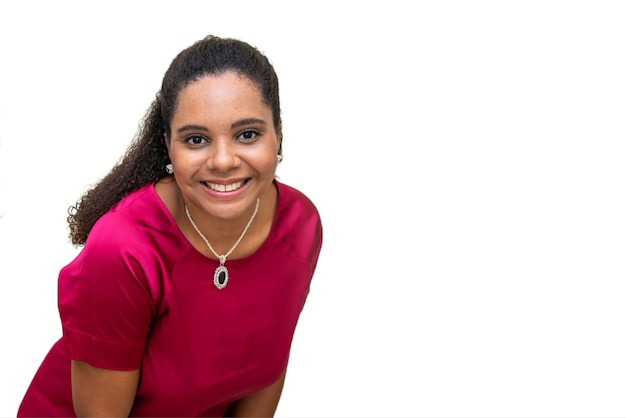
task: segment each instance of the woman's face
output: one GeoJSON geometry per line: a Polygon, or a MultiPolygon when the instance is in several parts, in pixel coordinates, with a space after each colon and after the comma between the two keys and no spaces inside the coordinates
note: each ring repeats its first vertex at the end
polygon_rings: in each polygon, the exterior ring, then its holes
{"type": "Polygon", "coordinates": [[[246,78],[230,71],[220,75],[203,77],[184,88],[179,94],[177,106],[170,125],[171,135],[166,141],[176,180],[186,204],[220,219],[236,219],[242,216],[248,216],[257,199],[270,190],[275,174],[279,144],[278,134],[274,125],[271,108],[265,104],[257,87],[246,78]]]}

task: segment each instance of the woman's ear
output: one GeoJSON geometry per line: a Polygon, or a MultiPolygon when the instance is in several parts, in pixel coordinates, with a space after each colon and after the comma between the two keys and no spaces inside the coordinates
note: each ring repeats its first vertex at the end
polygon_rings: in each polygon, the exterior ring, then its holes
{"type": "Polygon", "coordinates": [[[169,158],[170,150],[170,139],[167,134],[168,133],[164,133],[163,135],[163,139],[167,149],[168,155],[169,158]]]}
{"type": "Polygon", "coordinates": [[[277,154],[280,155],[282,155],[282,123],[279,123],[276,130],[276,135],[278,143],[278,150],[277,154]]]}

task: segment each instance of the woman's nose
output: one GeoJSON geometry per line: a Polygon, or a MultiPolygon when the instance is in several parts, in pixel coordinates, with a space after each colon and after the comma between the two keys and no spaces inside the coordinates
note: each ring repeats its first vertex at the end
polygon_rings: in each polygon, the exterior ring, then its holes
{"type": "Polygon", "coordinates": [[[236,155],[236,146],[229,140],[221,140],[219,141],[214,141],[213,153],[212,154],[208,161],[210,168],[220,171],[226,171],[238,165],[238,159],[236,155]]]}

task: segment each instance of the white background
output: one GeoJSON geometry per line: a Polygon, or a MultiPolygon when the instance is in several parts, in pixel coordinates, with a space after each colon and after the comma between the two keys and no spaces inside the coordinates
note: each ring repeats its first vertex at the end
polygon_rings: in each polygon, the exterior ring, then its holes
{"type": "Polygon", "coordinates": [[[281,79],[285,159],[278,172],[282,180],[306,192],[317,204],[324,220],[325,242],[311,293],[295,336],[287,382],[277,415],[304,417],[626,416],[626,163],[626,3],[617,1],[341,1],[291,2],[191,1],[73,2],[68,1],[0,2],[0,213],[0,408],[0,416],[14,416],[23,394],[39,364],[61,331],[56,304],[56,274],[77,253],[67,238],[66,210],[88,186],[104,175],[125,151],[174,54],[206,34],[237,37],[251,43],[269,55],[281,79]]]}

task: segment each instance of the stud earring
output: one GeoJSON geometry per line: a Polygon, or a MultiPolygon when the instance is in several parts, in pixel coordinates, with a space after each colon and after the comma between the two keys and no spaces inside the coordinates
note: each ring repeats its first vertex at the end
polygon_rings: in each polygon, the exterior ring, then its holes
{"type": "Polygon", "coordinates": [[[277,163],[279,163],[283,160],[283,156],[282,154],[278,154],[277,157],[277,163]]]}
{"type": "Polygon", "coordinates": [[[173,174],[173,165],[170,163],[165,166],[165,168],[167,173],[169,174],[173,174]]]}

